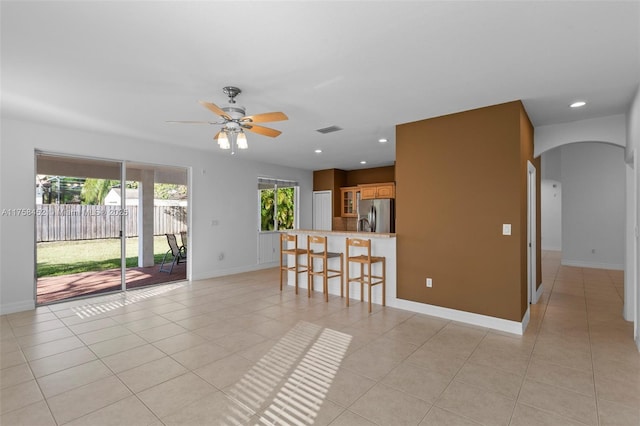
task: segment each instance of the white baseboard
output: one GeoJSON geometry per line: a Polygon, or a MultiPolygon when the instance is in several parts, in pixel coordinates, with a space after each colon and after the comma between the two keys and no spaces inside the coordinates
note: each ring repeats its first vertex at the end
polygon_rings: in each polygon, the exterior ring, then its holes
{"type": "Polygon", "coordinates": [[[534,293],[534,297],[535,299],[531,302],[535,304],[540,300],[540,299],[543,293],[543,284],[540,284],[540,285],[534,293]]]}
{"type": "Polygon", "coordinates": [[[399,308],[413,312],[425,314],[472,325],[484,327],[513,334],[522,335],[528,324],[531,315],[528,308],[521,322],[513,321],[489,316],[432,305],[400,299],[396,299],[393,307],[399,308]]]}
{"type": "Polygon", "coordinates": [[[633,316],[634,305],[632,302],[634,301],[627,301],[626,298],[623,302],[622,316],[625,321],[632,322],[634,321],[633,316]]]}
{"type": "Polygon", "coordinates": [[[528,326],[528,325],[530,321],[530,306],[528,306],[526,311],[521,323],[521,332],[518,334],[520,335],[524,334],[524,332],[528,326]]]}
{"type": "Polygon", "coordinates": [[[215,270],[201,273],[197,274],[192,274],[192,281],[219,277],[224,276],[231,275],[248,272],[258,271],[260,270],[274,268],[279,266],[279,261],[264,263],[251,265],[247,265],[240,267],[215,270]]]}
{"type": "Polygon", "coordinates": [[[24,311],[31,310],[35,309],[35,300],[29,300],[25,301],[17,302],[5,304],[0,305],[0,315],[10,314],[12,313],[24,311]]]}
{"type": "Polygon", "coordinates": [[[593,262],[573,260],[567,260],[563,259],[561,262],[562,265],[567,266],[571,266],[589,268],[603,269],[616,270],[624,270],[624,264],[614,264],[602,262],[593,262]]]}
{"type": "MultiPolygon", "coordinates": [[[[387,288],[386,301],[386,306],[401,309],[412,312],[424,314],[477,326],[489,328],[522,336],[531,316],[528,308],[521,322],[507,320],[499,318],[463,311],[401,299],[395,297],[395,292],[387,288]]],[[[372,304],[381,305],[381,289],[375,288],[372,294],[372,304]]],[[[329,294],[340,295],[340,290],[339,281],[333,283],[329,280],[329,294]]],[[[351,287],[350,296],[350,300],[360,300],[360,290],[359,286],[355,285],[351,287]]],[[[307,289],[307,280],[302,278],[299,282],[299,289],[307,289]]],[[[293,273],[290,273],[290,279],[288,279],[288,285],[293,286],[293,273]]],[[[315,292],[322,292],[322,286],[314,286],[315,292]]]]}

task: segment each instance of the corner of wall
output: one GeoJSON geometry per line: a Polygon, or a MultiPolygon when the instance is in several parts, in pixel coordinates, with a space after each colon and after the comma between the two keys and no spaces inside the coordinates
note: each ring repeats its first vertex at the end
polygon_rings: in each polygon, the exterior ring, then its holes
{"type": "Polygon", "coordinates": [[[502,104],[399,125],[396,129],[396,180],[398,186],[396,208],[398,243],[397,249],[398,269],[398,297],[409,301],[472,313],[520,323],[526,311],[526,275],[522,274],[523,254],[526,244],[521,238],[526,196],[523,190],[526,179],[520,142],[521,129],[526,121],[517,102],[502,104]],[[504,237],[500,229],[503,223],[512,223],[512,237],[504,237]],[[424,288],[425,277],[432,277],[436,285],[427,292],[424,288]],[[468,242],[473,238],[483,240],[483,250],[468,242]],[[483,214],[470,215],[468,211],[477,211],[483,214]]]}
{"type": "Polygon", "coordinates": [[[0,305],[0,315],[3,315],[35,309],[35,300],[26,300],[28,301],[23,301],[4,304],[0,305]]]}
{"type": "Polygon", "coordinates": [[[636,150],[640,149],[640,85],[636,90],[635,95],[627,115],[627,138],[625,150],[625,160],[628,164],[632,164],[634,154],[637,154],[636,150]]]}

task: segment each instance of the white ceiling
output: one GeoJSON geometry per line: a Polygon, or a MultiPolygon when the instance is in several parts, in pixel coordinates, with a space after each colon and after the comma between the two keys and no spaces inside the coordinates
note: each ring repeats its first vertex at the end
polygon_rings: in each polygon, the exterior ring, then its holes
{"type": "Polygon", "coordinates": [[[167,124],[167,120],[217,120],[198,100],[226,105],[223,87],[232,84],[243,89],[237,100],[251,114],[283,110],[289,117],[289,121],[265,124],[284,133],[275,139],[249,133],[249,149],[237,156],[312,170],[336,167],[347,170],[393,164],[395,153],[395,125],[461,111],[521,99],[535,126],[627,112],[640,78],[640,2],[532,1],[486,2],[433,1],[213,2],[153,2],[1,1],[1,80],[3,117],[14,117],[207,150],[212,155],[229,155],[228,151],[220,151],[212,139],[218,129],[208,125],[167,124]],[[322,135],[315,130],[332,125],[343,127],[343,131],[322,135]],[[589,102],[583,109],[571,110],[567,105],[578,98],[589,102]],[[377,142],[381,136],[390,140],[385,145],[377,142]]]}

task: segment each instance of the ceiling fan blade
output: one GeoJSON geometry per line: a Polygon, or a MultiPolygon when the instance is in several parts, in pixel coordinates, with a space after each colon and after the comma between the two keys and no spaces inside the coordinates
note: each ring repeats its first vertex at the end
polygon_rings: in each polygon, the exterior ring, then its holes
{"type": "Polygon", "coordinates": [[[241,121],[245,121],[258,123],[279,121],[288,120],[287,115],[281,112],[271,112],[242,117],[241,121]]]}
{"type": "Polygon", "coordinates": [[[262,135],[270,137],[276,137],[281,134],[281,131],[269,128],[248,123],[242,123],[241,126],[245,129],[252,132],[262,135]]]}
{"type": "Polygon", "coordinates": [[[165,122],[170,123],[190,124],[207,124],[212,125],[217,124],[221,124],[223,123],[219,123],[204,121],[199,121],[181,120],[168,120],[165,122]]]}
{"type": "Polygon", "coordinates": [[[204,101],[199,101],[202,105],[211,111],[227,120],[231,120],[231,117],[224,111],[216,105],[212,103],[204,101]]]}

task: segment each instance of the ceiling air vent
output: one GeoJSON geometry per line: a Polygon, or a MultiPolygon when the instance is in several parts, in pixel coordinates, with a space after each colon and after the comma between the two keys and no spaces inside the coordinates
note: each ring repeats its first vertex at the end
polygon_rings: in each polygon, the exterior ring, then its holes
{"type": "Polygon", "coordinates": [[[331,126],[315,130],[320,133],[325,134],[338,131],[343,130],[342,128],[338,126],[333,125],[331,126]]]}

